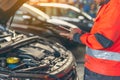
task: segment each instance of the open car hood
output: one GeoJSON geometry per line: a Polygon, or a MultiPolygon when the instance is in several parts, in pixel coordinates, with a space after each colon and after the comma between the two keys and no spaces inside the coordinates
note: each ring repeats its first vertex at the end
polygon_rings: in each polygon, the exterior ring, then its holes
{"type": "Polygon", "coordinates": [[[0,0],[0,24],[6,24],[6,22],[11,18],[9,17],[13,16],[16,11],[21,5],[27,1],[29,0],[0,0]]]}

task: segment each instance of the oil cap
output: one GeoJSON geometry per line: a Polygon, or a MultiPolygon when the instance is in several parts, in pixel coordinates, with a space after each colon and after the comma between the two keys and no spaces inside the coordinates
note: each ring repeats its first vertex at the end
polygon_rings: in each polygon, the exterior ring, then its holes
{"type": "Polygon", "coordinates": [[[7,60],[7,64],[14,64],[19,63],[20,59],[16,57],[8,57],[7,60]]]}
{"type": "Polygon", "coordinates": [[[19,58],[15,57],[8,57],[7,60],[8,68],[13,69],[17,67],[20,60],[19,58]]]}

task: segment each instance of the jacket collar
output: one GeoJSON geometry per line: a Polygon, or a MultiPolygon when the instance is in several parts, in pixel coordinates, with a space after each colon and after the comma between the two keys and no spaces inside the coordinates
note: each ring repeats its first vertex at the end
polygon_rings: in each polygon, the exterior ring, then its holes
{"type": "Polygon", "coordinates": [[[108,3],[110,0],[105,0],[105,1],[100,3],[100,6],[108,3]]]}
{"type": "Polygon", "coordinates": [[[106,4],[111,0],[105,0],[104,4],[106,4]]]}

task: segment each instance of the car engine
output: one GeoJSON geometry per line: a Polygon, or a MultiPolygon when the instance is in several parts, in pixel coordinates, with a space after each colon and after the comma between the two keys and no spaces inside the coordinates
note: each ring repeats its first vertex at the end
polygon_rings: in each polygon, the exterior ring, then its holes
{"type": "Polygon", "coordinates": [[[35,36],[30,37],[22,34],[17,34],[13,31],[3,31],[0,35],[1,39],[0,42],[0,80],[75,80],[76,74],[76,68],[75,70],[76,65],[75,60],[71,52],[57,42],[50,41],[47,39],[41,37],[35,36]]]}

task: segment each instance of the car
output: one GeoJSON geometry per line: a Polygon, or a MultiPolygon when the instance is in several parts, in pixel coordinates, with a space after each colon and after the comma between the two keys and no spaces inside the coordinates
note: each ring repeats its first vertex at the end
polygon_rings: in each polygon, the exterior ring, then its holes
{"type": "Polygon", "coordinates": [[[72,48],[78,46],[78,43],[76,43],[67,39],[66,38],[59,35],[60,32],[69,32],[70,30],[70,28],[77,28],[77,26],[75,25],[62,20],[50,18],[49,16],[40,10],[36,8],[35,7],[28,4],[24,4],[16,13],[14,16],[14,18],[10,28],[18,32],[30,35],[36,35],[41,36],[47,38],[48,38],[53,41],[57,41],[58,42],[67,48],[71,48],[72,46],[72,48]]]}
{"type": "Polygon", "coordinates": [[[78,78],[76,70],[76,62],[74,57],[70,51],[63,46],[58,43],[39,36],[29,36],[24,34],[18,33],[8,28],[11,26],[6,23],[10,20],[12,24],[12,19],[13,19],[14,13],[25,1],[26,0],[11,0],[13,4],[8,4],[11,2],[8,0],[4,0],[2,4],[1,2],[0,5],[3,4],[5,5],[1,6],[0,7],[0,12],[4,13],[2,14],[0,14],[0,80],[61,80],[59,79],[66,80],[78,80],[78,78]],[[10,18],[11,16],[12,18],[10,18]],[[4,7],[5,6],[7,7],[4,7]]]}
{"type": "MultiPolygon", "coordinates": [[[[71,52],[64,47],[59,44],[45,39],[37,36],[30,37],[26,37],[25,35],[18,34],[20,35],[18,35],[10,40],[11,41],[6,41],[6,38],[7,37],[4,37],[0,38],[5,40],[5,41],[0,41],[0,47],[1,45],[0,52],[0,80],[55,80],[59,79],[66,80],[77,80],[77,74],[75,67],[76,67],[76,63],[74,58],[71,52]]],[[[12,36],[8,35],[7,38],[12,36]]]]}
{"type": "Polygon", "coordinates": [[[93,19],[90,15],[76,7],[68,4],[58,3],[38,3],[36,4],[31,4],[34,6],[38,8],[53,18],[58,19],[64,20],[77,26],[84,31],[89,32],[90,31],[93,24],[93,19]]]}

